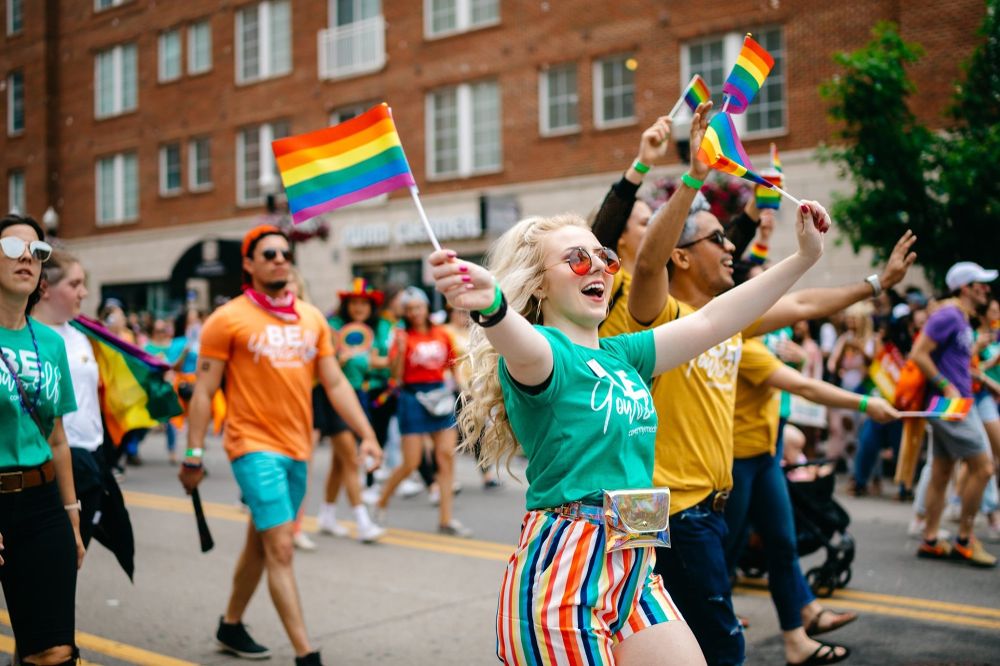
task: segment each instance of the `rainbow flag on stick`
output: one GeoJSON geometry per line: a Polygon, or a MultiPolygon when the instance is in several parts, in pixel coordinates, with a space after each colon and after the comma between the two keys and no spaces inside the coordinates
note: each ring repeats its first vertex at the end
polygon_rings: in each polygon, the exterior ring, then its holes
{"type": "Polygon", "coordinates": [[[773,141],[770,144],[770,148],[771,168],[775,171],[779,173],[783,173],[783,169],[776,145],[773,141]]]}
{"type": "Polygon", "coordinates": [[[135,346],[115,336],[98,322],[81,315],[69,324],[88,337],[93,347],[102,382],[101,405],[108,431],[115,443],[119,444],[123,435],[132,430],[151,427],[183,413],[173,386],[164,379],[164,373],[170,369],[169,365],[135,346]]]}
{"type": "MultiPolygon", "coordinates": [[[[755,185],[755,195],[756,205],[758,209],[772,209],[776,210],[780,208],[781,193],[772,187],[760,185],[755,185]]],[[[762,172],[761,176],[771,184],[780,187],[783,185],[783,178],[781,173],[777,172],[762,172]]]]}
{"type": "Polygon", "coordinates": [[[711,93],[709,88],[703,78],[699,74],[695,74],[687,85],[673,108],[668,115],[672,119],[683,104],[687,105],[693,113],[701,103],[708,101],[711,97],[711,93]]]}
{"type": "Polygon", "coordinates": [[[288,200],[289,209],[295,222],[300,223],[317,215],[401,188],[416,185],[407,161],[388,106],[383,103],[354,118],[329,128],[274,141],[272,147],[288,200]]]}
{"type": "Polygon", "coordinates": [[[899,412],[900,416],[906,418],[937,418],[945,420],[964,420],[973,406],[973,398],[947,398],[940,396],[933,396],[925,411],[915,411],[899,412]]]}
{"type": "Polygon", "coordinates": [[[774,187],[771,183],[752,170],[752,166],[736,132],[731,116],[726,113],[718,113],[710,122],[697,153],[698,159],[711,168],[746,179],[768,188],[774,187]]]}
{"type": "Polygon", "coordinates": [[[747,33],[736,62],[725,82],[723,88],[725,99],[722,111],[730,111],[734,113],[744,113],[763,84],[774,65],[774,58],[747,33]]]}

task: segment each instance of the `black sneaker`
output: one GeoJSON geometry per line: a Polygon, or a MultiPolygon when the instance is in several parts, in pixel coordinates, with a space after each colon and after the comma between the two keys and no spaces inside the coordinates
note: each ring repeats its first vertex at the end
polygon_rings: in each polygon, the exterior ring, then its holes
{"type": "Polygon", "coordinates": [[[315,651],[300,657],[296,657],[295,662],[296,666],[322,666],[322,664],[319,651],[315,651]]]}
{"type": "Polygon", "coordinates": [[[253,640],[242,623],[228,624],[223,622],[223,618],[220,618],[219,626],[216,636],[217,642],[221,649],[242,658],[251,659],[266,659],[271,657],[270,650],[253,640]]]}

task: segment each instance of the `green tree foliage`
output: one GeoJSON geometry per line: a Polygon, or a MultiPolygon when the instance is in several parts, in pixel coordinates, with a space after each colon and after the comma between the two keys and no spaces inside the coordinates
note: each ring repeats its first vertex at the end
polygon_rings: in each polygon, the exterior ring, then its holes
{"type": "Polygon", "coordinates": [[[886,256],[905,227],[917,233],[919,261],[933,281],[941,286],[947,267],[961,258],[989,265],[996,263],[997,240],[1000,236],[1000,203],[997,174],[1000,152],[1000,51],[996,10],[1000,0],[988,0],[988,13],[982,30],[986,38],[966,67],[967,83],[959,88],[950,115],[956,126],[949,133],[934,133],[917,121],[909,106],[921,101],[904,68],[922,57],[921,46],[904,42],[892,23],[881,23],[873,29],[873,41],[857,51],[834,56],[843,71],[822,87],[822,94],[831,102],[830,115],[841,124],[837,135],[844,146],[824,151],[824,157],[838,164],[842,176],[851,179],[855,189],[853,195],[834,198],[833,216],[854,247],[870,246],[880,259],[886,256]]]}

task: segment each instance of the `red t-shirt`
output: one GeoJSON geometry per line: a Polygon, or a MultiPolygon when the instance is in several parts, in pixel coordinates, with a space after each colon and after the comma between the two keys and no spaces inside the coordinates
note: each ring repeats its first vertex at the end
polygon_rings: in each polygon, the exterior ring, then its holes
{"type": "MultiPolygon", "coordinates": [[[[410,330],[405,331],[406,344],[402,380],[404,384],[427,383],[436,383],[444,381],[444,373],[455,361],[456,357],[451,335],[442,327],[432,325],[426,333],[410,330]]],[[[396,357],[400,352],[399,345],[393,345],[392,356],[396,357]]]]}

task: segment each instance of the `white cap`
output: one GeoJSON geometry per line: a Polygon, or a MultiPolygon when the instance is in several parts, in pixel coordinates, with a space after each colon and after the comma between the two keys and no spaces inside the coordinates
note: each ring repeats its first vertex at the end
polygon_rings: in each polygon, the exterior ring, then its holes
{"type": "Polygon", "coordinates": [[[908,304],[904,303],[897,303],[892,309],[891,314],[893,320],[899,320],[911,314],[911,310],[908,304]]]}
{"type": "Polygon", "coordinates": [[[996,280],[998,276],[998,270],[987,270],[978,264],[973,262],[958,262],[949,269],[946,275],[946,285],[950,291],[955,291],[966,285],[977,282],[986,283],[996,280]]]}

